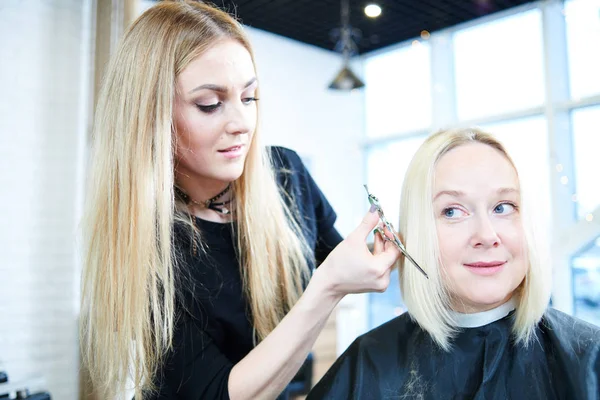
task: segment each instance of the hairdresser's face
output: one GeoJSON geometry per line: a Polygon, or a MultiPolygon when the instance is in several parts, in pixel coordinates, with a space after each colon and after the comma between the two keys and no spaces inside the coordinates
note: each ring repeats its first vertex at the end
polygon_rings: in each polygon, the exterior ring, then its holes
{"type": "Polygon", "coordinates": [[[174,106],[174,121],[177,138],[176,156],[177,160],[176,173],[180,179],[192,179],[199,184],[210,184],[230,182],[239,178],[243,171],[245,161],[255,128],[257,119],[255,96],[257,85],[254,66],[249,52],[238,41],[226,40],[216,44],[190,63],[179,75],[176,82],[177,89],[174,106]]]}
{"type": "Polygon", "coordinates": [[[435,168],[434,197],[433,206],[441,255],[442,273],[452,296],[453,306],[457,311],[470,313],[488,310],[505,302],[524,279],[528,264],[525,247],[525,239],[519,210],[520,198],[517,174],[509,161],[496,149],[480,142],[458,146],[441,157],[435,168]]]}

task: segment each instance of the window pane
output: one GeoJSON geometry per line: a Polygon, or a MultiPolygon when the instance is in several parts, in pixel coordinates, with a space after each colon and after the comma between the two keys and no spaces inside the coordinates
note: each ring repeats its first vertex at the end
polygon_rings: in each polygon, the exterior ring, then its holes
{"type": "Polygon", "coordinates": [[[551,221],[547,216],[551,214],[550,168],[548,146],[547,124],[544,117],[533,117],[503,123],[481,126],[484,130],[493,134],[503,143],[518,169],[523,186],[530,195],[529,199],[536,224],[539,224],[543,234],[548,235],[551,228],[551,221]]]}
{"type": "Polygon", "coordinates": [[[600,46],[600,0],[571,0],[565,2],[565,11],[566,21],[569,71],[571,96],[576,99],[600,93],[600,58],[598,50],[600,46]]]}
{"type": "Polygon", "coordinates": [[[600,238],[597,238],[591,246],[573,258],[572,266],[573,276],[574,300],[574,315],[579,318],[600,326],[600,238]]]}
{"type": "Polygon", "coordinates": [[[369,312],[368,329],[372,329],[405,312],[406,308],[401,298],[398,269],[394,269],[390,276],[390,284],[387,290],[383,293],[369,293],[369,312]]]}
{"type": "MultiPolygon", "coordinates": [[[[390,144],[379,146],[369,150],[367,162],[369,190],[379,198],[387,218],[394,226],[398,228],[400,198],[404,175],[412,158],[425,139],[425,136],[404,139],[390,144]]],[[[396,269],[391,275],[390,285],[387,291],[383,293],[369,293],[369,329],[376,327],[402,313],[406,311],[401,300],[398,273],[396,269]]]]}
{"type": "Polygon", "coordinates": [[[431,125],[431,90],[430,49],[429,44],[417,44],[368,58],[365,62],[365,84],[366,129],[368,137],[378,137],[427,128],[431,125]]]}
{"type": "Polygon", "coordinates": [[[459,31],[454,34],[454,48],[457,100],[457,113],[460,120],[467,120],[542,105],[544,97],[543,40],[542,42],[541,14],[538,8],[485,24],[459,31]]]}
{"type": "Polygon", "coordinates": [[[370,192],[378,197],[389,221],[396,227],[399,220],[399,210],[401,190],[405,173],[412,158],[419,147],[425,139],[424,135],[401,140],[388,144],[375,147],[368,151],[367,162],[367,182],[370,192]]]}
{"type": "Polygon", "coordinates": [[[575,168],[575,181],[577,200],[577,210],[580,218],[584,218],[586,214],[591,212],[600,205],[600,186],[598,183],[598,171],[600,171],[600,159],[598,156],[598,149],[600,149],[600,106],[591,107],[574,110],[571,115],[572,123],[575,168]]]}

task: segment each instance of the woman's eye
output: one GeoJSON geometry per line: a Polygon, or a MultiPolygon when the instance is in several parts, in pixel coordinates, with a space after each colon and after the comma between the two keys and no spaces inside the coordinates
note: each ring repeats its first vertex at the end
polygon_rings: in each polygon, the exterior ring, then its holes
{"type": "Polygon", "coordinates": [[[245,97],[247,98],[243,98],[242,100],[244,104],[250,104],[250,103],[258,101],[258,98],[254,97],[245,97]]]}
{"type": "Polygon", "coordinates": [[[461,210],[455,207],[448,207],[443,210],[442,213],[443,216],[450,219],[455,219],[464,215],[465,213],[461,210]]]}
{"type": "Polygon", "coordinates": [[[508,203],[502,203],[500,204],[499,204],[495,207],[494,212],[500,214],[507,214],[512,212],[516,210],[516,206],[514,204],[508,203]]]}
{"type": "Polygon", "coordinates": [[[220,102],[217,103],[209,105],[204,105],[196,104],[197,108],[201,111],[205,113],[211,113],[215,111],[220,107],[222,103],[220,102]]]}

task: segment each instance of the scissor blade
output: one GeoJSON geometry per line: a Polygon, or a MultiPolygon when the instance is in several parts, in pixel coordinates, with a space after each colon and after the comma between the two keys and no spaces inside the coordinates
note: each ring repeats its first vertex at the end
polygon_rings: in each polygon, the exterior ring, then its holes
{"type": "Polygon", "coordinates": [[[408,260],[427,278],[428,280],[428,276],[427,274],[406,251],[403,251],[403,253],[408,260]]]}
{"type": "Polygon", "coordinates": [[[402,253],[428,280],[428,275],[409,254],[395,233],[392,230],[392,234],[394,238],[394,242],[399,249],[402,253]]]}

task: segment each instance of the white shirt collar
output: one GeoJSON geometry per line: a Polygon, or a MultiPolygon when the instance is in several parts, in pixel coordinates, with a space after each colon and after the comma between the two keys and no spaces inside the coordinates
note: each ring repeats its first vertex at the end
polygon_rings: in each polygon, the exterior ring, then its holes
{"type": "Polygon", "coordinates": [[[450,313],[457,327],[466,328],[471,328],[480,327],[492,323],[505,317],[516,308],[516,299],[512,297],[507,302],[493,309],[486,311],[477,313],[467,314],[451,311],[450,313]]]}

